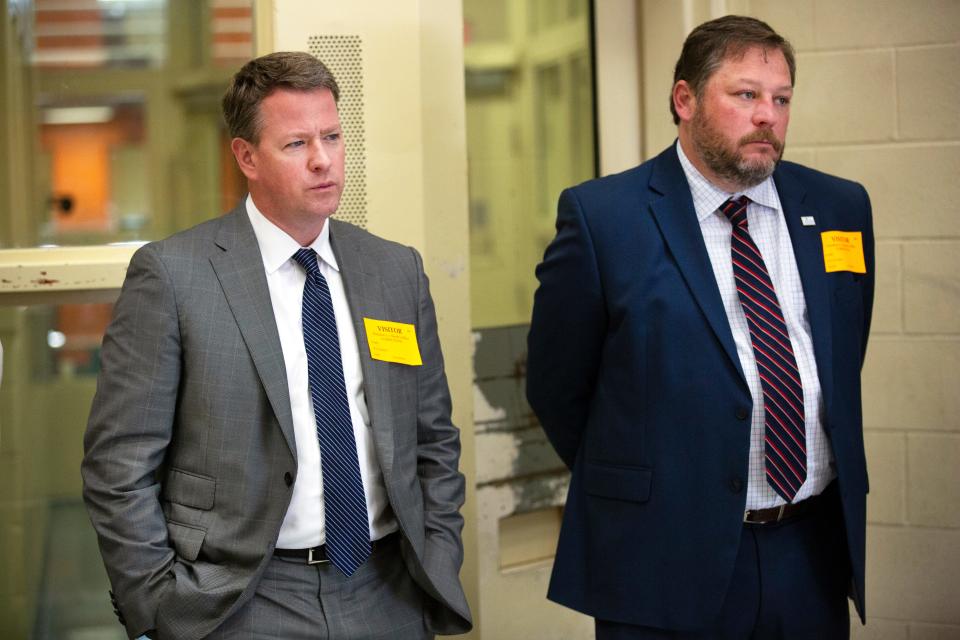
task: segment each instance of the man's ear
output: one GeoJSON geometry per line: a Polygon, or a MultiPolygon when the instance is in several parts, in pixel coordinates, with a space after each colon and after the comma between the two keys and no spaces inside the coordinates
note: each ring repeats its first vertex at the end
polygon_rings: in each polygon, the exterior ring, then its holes
{"type": "Polygon", "coordinates": [[[257,169],[255,155],[256,150],[254,145],[248,141],[238,137],[232,139],[230,146],[237,163],[240,169],[249,180],[256,180],[257,176],[257,169]]]}
{"type": "Polygon", "coordinates": [[[672,97],[674,108],[681,121],[691,121],[696,110],[697,102],[696,97],[694,92],[686,80],[680,80],[675,83],[672,93],[672,97]]]}

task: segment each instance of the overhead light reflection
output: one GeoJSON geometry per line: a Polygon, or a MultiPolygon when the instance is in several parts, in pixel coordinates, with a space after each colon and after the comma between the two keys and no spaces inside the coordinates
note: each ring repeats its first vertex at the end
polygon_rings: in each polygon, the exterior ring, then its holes
{"type": "Polygon", "coordinates": [[[53,125],[78,124],[95,124],[109,122],[114,118],[114,108],[109,106],[98,106],[94,107],[68,107],[48,108],[43,110],[43,123],[53,125]]]}
{"type": "Polygon", "coordinates": [[[66,337],[64,333],[59,331],[51,330],[47,332],[47,342],[49,347],[53,349],[58,349],[64,346],[66,342],[66,337]]]}

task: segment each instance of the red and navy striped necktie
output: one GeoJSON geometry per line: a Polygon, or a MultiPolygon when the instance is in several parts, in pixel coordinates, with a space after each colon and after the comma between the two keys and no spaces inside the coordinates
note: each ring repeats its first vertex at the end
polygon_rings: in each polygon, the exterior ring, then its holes
{"type": "Polygon", "coordinates": [[[767,481],[774,490],[788,502],[792,502],[807,476],[807,464],[803,391],[798,367],[780,304],[762,255],[749,234],[747,212],[750,199],[744,195],[735,200],[727,200],[719,209],[732,223],[731,253],[736,288],[748,325],[762,390],[765,419],[765,468],[767,481]]]}

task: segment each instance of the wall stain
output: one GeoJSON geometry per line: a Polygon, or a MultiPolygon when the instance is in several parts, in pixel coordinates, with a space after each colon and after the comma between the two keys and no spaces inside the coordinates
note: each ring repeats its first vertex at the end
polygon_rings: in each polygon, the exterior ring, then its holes
{"type": "Polygon", "coordinates": [[[549,443],[525,397],[526,375],[526,341],[527,325],[475,330],[475,351],[474,355],[475,393],[485,406],[475,413],[477,439],[498,438],[493,459],[477,459],[479,476],[487,478],[477,486],[508,486],[514,498],[510,513],[521,513],[563,504],[569,473],[549,443]]]}

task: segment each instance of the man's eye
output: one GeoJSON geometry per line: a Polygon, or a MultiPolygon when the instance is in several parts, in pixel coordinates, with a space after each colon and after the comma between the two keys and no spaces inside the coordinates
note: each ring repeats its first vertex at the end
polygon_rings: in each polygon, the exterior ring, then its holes
{"type": "Polygon", "coordinates": [[[296,140],[287,144],[287,147],[298,147],[303,145],[304,141],[300,140],[296,140]]]}
{"type": "Polygon", "coordinates": [[[741,91],[738,95],[746,99],[751,99],[755,98],[755,92],[751,91],[741,91]]]}
{"type": "Polygon", "coordinates": [[[331,133],[326,136],[326,140],[331,142],[335,142],[339,140],[342,134],[338,133],[331,133]]]}
{"type": "Polygon", "coordinates": [[[791,100],[789,97],[783,96],[781,96],[776,98],[777,105],[778,104],[784,106],[789,105],[791,100]]]}

